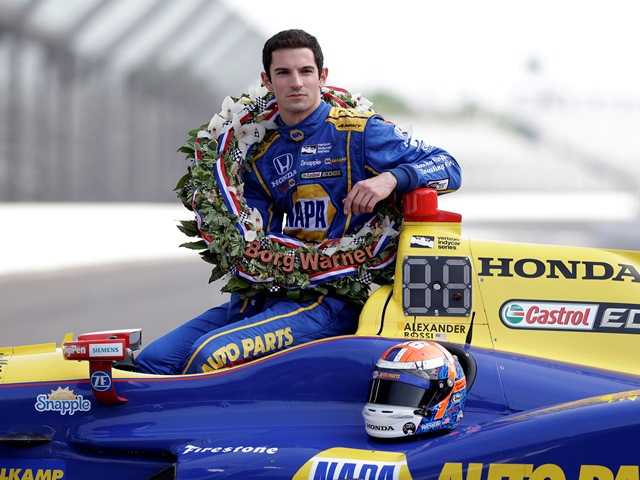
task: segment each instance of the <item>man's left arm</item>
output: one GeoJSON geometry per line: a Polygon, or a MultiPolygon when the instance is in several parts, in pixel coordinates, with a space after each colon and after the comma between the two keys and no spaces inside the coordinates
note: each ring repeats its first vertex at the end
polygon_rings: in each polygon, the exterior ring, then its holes
{"type": "Polygon", "coordinates": [[[364,141],[364,155],[365,167],[376,176],[356,183],[343,202],[345,214],[352,213],[370,213],[378,202],[388,197],[396,189],[400,194],[420,187],[429,186],[437,190],[439,194],[457,190],[461,183],[461,172],[457,161],[446,151],[410,137],[395,125],[376,116],[371,118],[366,127],[364,141]]]}

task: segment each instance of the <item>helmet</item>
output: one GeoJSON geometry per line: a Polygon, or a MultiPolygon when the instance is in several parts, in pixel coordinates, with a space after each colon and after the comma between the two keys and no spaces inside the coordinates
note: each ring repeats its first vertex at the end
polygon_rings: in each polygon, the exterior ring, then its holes
{"type": "Polygon", "coordinates": [[[367,432],[371,437],[386,438],[401,437],[442,430],[453,430],[462,418],[464,405],[466,398],[466,379],[458,360],[439,344],[428,341],[412,341],[398,344],[386,350],[376,364],[373,373],[368,401],[363,409],[363,415],[367,432]]]}

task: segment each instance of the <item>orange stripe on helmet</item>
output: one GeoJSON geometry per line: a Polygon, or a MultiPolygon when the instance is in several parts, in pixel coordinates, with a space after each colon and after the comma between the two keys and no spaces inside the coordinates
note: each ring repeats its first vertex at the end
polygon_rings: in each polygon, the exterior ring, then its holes
{"type": "Polygon", "coordinates": [[[449,404],[449,403],[451,396],[451,392],[449,392],[449,393],[445,399],[441,402],[440,402],[438,410],[435,416],[434,415],[434,420],[438,420],[442,418],[444,415],[449,404]]]}
{"type": "Polygon", "coordinates": [[[459,391],[466,387],[466,379],[463,377],[455,383],[453,390],[454,393],[459,391]]]}

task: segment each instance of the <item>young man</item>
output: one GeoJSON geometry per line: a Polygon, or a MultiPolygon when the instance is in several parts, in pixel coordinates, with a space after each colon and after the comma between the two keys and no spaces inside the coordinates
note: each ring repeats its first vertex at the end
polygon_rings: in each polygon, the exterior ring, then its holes
{"type": "MultiPolygon", "coordinates": [[[[395,191],[402,193],[423,186],[432,186],[443,193],[457,189],[460,185],[460,170],[456,161],[445,151],[411,139],[397,127],[377,116],[346,109],[332,108],[321,100],[321,91],[328,74],[320,47],[316,38],[301,30],[287,30],[274,35],[264,45],[262,82],[275,96],[279,108],[278,129],[268,134],[261,144],[248,153],[251,169],[245,176],[245,198],[250,206],[258,208],[267,231],[287,234],[308,241],[336,238],[356,232],[373,214],[374,206],[395,191]]],[[[140,371],[167,374],[208,372],[318,338],[353,333],[357,326],[358,308],[342,298],[330,295],[314,297],[300,303],[276,296],[257,296],[247,303],[234,296],[229,303],[211,309],[149,345],[137,359],[140,371]]]]}

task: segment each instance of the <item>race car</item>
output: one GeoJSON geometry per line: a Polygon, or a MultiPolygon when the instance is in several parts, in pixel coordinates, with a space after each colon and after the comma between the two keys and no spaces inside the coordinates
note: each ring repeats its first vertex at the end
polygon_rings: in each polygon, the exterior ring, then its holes
{"type": "Polygon", "coordinates": [[[60,343],[0,348],[0,480],[122,479],[207,479],[230,478],[286,479],[593,480],[640,480],[640,454],[634,440],[640,435],[640,368],[636,347],[640,325],[640,252],[472,241],[461,239],[461,215],[440,210],[433,190],[416,190],[405,198],[394,285],[379,287],[365,304],[356,334],[313,341],[231,368],[203,374],[166,376],[136,373],[132,353],[141,346],[140,329],[68,335],[60,343]],[[378,358],[393,345],[410,340],[436,341],[458,360],[466,376],[466,404],[461,422],[454,430],[382,440],[367,435],[362,414],[378,358]]]}

